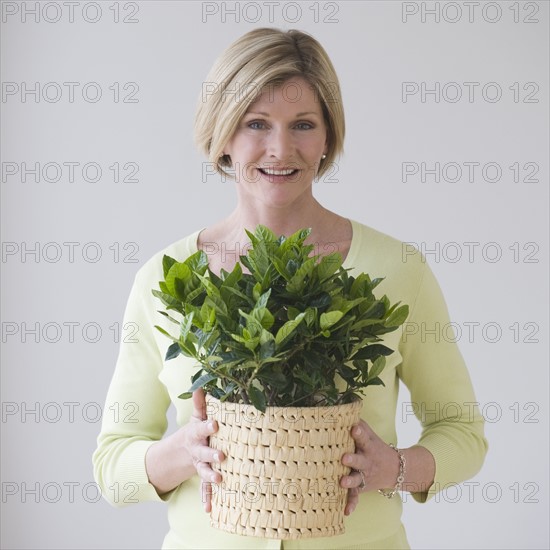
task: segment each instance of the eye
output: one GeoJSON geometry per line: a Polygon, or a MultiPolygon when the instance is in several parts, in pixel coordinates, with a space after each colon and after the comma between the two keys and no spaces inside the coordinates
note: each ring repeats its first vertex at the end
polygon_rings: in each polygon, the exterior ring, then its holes
{"type": "Polygon", "coordinates": [[[264,122],[260,121],[252,121],[248,123],[247,122],[247,126],[252,129],[263,129],[265,126],[264,122]]]}
{"type": "Polygon", "coordinates": [[[313,128],[313,125],[308,122],[299,122],[296,126],[298,129],[303,130],[308,130],[313,128]]]}

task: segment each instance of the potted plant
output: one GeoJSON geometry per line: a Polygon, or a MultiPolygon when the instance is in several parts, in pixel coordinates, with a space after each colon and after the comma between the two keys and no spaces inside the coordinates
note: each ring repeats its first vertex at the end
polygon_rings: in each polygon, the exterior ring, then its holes
{"type": "Polygon", "coordinates": [[[170,360],[181,354],[195,359],[199,365],[191,380],[191,387],[178,397],[189,398],[196,389],[203,388],[207,394],[207,415],[218,420],[219,431],[210,438],[210,446],[222,450],[227,458],[218,467],[224,482],[213,487],[211,521],[214,526],[239,534],[284,539],[342,534],[347,490],[339,486],[339,479],[351,470],[340,463],[344,453],[355,451],[349,428],[358,421],[365,387],[383,384],[379,376],[385,365],[385,357],[394,351],[381,343],[381,335],[396,330],[408,316],[408,305],[391,304],[387,296],[375,297],[372,290],[384,279],[372,279],[365,272],[353,277],[343,268],[341,254],[311,255],[315,247],[304,243],[311,231],[305,228],[288,237],[278,236],[260,224],[253,233],[246,231],[252,244],[230,273],[222,269],[219,276],[210,271],[206,254],[200,250],[182,262],[163,256],[164,279],[153,293],[162,301],[167,311],[159,311],[179,328],[178,337],[157,326],[172,342],[165,357],[170,360]]]}

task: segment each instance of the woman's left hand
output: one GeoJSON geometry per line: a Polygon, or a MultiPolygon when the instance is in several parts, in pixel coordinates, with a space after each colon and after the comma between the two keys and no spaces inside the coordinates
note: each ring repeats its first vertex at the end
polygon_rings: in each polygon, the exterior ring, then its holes
{"type": "Polygon", "coordinates": [[[349,516],[355,509],[358,503],[360,493],[379,489],[390,488],[395,485],[399,470],[399,458],[396,452],[375,433],[365,421],[361,420],[351,429],[351,435],[355,441],[356,449],[354,454],[346,453],[342,459],[342,463],[356,471],[352,471],[349,475],[342,477],[340,483],[342,487],[349,489],[347,502],[344,514],[349,516]]]}

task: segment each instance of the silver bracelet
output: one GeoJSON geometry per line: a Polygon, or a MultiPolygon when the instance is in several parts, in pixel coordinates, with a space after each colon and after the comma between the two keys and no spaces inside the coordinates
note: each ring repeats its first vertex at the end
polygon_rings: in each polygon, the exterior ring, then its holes
{"type": "Polygon", "coordinates": [[[399,458],[399,471],[395,487],[391,492],[386,492],[380,488],[378,491],[380,494],[389,499],[393,498],[396,493],[401,490],[405,477],[406,469],[405,471],[406,462],[405,458],[401,450],[397,448],[392,444],[390,443],[390,447],[395,450],[398,454],[399,458]]]}

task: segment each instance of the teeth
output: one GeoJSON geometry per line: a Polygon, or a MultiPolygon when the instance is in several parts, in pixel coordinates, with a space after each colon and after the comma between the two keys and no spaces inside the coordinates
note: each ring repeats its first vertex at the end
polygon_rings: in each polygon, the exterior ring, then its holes
{"type": "Polygon", "coordinates": [[[270,175],[289,175],[293,173],[296,169],[277,170],[270,168],[264,168],[261,170],[270,175]]]}

